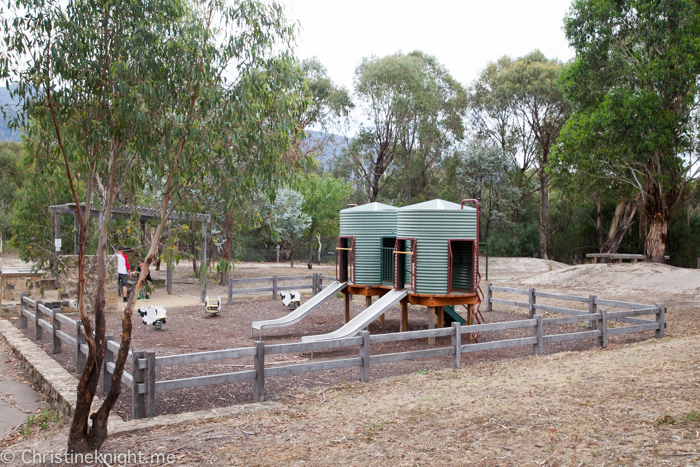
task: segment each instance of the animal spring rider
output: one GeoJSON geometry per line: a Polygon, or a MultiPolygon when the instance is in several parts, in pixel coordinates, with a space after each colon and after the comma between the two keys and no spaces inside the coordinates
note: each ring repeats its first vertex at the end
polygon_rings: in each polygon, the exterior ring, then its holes
{"type": "Polygon", "coordinates": [[[284,305],[288,307],[292,310],[296,309],[300,304],[300,293],[297,291],[293,291],[289,292],[280,292],[280,296],[284,305]]]}
{"type": "Polygon", "coordinates": [[[221,299],[220,297],[216,299],[211,299],[207,296],[205,299],[205,311],[212,317],[218,315],[221,310],[221,299]]]}
{"type": "Polygon", "coordinates": [[[153,325],[155,330],[161,330],[163,325],[166,323],[166,309],[161,306],[151,306],[143,309],[139,308],[138,312],[142,319],[145,325],[153,325]]]}

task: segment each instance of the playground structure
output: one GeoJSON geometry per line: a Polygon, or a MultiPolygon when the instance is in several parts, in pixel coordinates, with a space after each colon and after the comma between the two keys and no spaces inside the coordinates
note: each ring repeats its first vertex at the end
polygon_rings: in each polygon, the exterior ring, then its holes
{"type": "MultiPolygon", "coordinates": [[[[477,200],[465,200],[459,204],[437,199],[397,209],[380,203],[371,203],[361,206],[350,205],[340,212],[340,233],[336,249],[336,282],[286,316],[273,320],[254,322],[253,329],[280,327],[296,323],[339,292],[344,295],[345,325],[331,333],[301,337],[303,342],[309,342],[352,337],[378,319],[383,320],[385,312],[398,303],[401,307],[400,332],[408,330],[408,304],[421,305],[428,307],[429,328],[442,327],[453,322],[470,325],[474,322],[482,323],[479,307],[483,297],[479,289],[479,205],[477,200]],[[350,320],[350,299],[352,295],[365,296],[366,310],[350,320]],[[466,319],[455,310],[456,305],[465,305],[467,314],[466,319]],[[475,208],[464,205],[471,202],[476,204],[475,208]]],[[[471,340],[473,335],[467,334],[467,340],[471,340]]]]}
{"type": "MultiPolygon", "coordinates": [[[[387,231],[385,224],[366,215],[361,216],[364,222],[350,222],[354,210],[363,213],[377,213],[373,217],[386,219],[393,208],[385,205],[369,209],[365,206],[347,208],[341,212],[341,235],[338,242],[336,268],[338,281],[347,278],[350,282],[344,292],[346,325],[331,333],[302,337],[302,342],[341,338],[353,336],[377,319],[381,319],[386,311],[397,303],[401,306],[400,332],[408,331],[408,304],[427,306],[430,328],[443,327],[455,321],[469,325],[482,321],[478,306],[480,302],[478,262],[479,205],[477,200],[465,200],[460,204],[437,199],[396,209],[396,235],[392,237],[383,232],[374,233],[374,241],[367,242],[367,236],[371,240],[372,232],[371,225],[379,225],[387,231]],[[366,309],[350,321],[349,305],[350,295],[365,295],[366,309]],[[455,309],[455,305],[466,305],[467,317],[463,318],[455,309]],[[380,274],[379,278],[370,274],[357,274],[367,269],[380,274]],[[476,208],[465,206],[469,202],[476,203],[476,208]],[[379,299],[373,303],[375,295],[379,299]]],[[[467,341],[474,337],[469,333],[467,341]]]]}

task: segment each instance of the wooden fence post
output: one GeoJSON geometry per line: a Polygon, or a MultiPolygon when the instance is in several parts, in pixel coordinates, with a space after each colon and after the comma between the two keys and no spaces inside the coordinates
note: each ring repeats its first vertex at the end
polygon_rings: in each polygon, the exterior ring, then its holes
{"type": "Polygon", "coordinates": [[[318,273],[318,282],[317,282],[319,294],[323,289],[322,285],[323,281],[322,276],[323,275],[322,273],[318,273]]]}
{"type": "Polygon", "coordinates": [[[75,324],[76,340],[76,369],[78,372],[82,372],[85,366],[86,362],[86,355],[82,353],[81,348],[80,348],[82,344],[86,344],[86,340],[81,328],[82,328],[82,324],[80,319],[77,319],[75,324]]]}
{"type": "Polygon", "coordinates": [[[107,363],[113,363],[114,355],[113,351],[109,347],[108,343],[113,340],[114,335],[106,335],[105,337],[104,354],[102,370],[102,391],[103,395],[108,394],[111,388],[111,383],[112,375],[107,370],[107,363]]]}
{"type": "Polygon", "coordinates": [[[452,357],[452,369],[461,369],[461,325],[457,320],[452,323],[453,332],[455,333],[451,337],[451,343],[455,351],[454,355],[452,357]]]}
{"type": "Polygon", "coordinates": [[[272,283],[273,281],[272,288],[272,298],[273,300],[277,300],[278,299],[277,294],[277,290],[278,284],[277,275],[273,275],[273,278],[272,283]]]}
{"type": "Polygon", "coordinates": [[[656,307],[658,308],[656,316],[656,321],[659,325],[659,329],[655,331],[655,338],[663,338],[665,334],[665,318],[666,308],[663,303],[656,303],[656,307]]]}
{"type": "Polygon", "coordinates": [[[599,312],[601,314],[601,318],[598,322],[598,328],[601,332],[601,336],[596,339],[599,347],[603,348],[607,348],[607,314],[605,309],[600,309],[599,312]]]}
{"type": "MultiPolygon", "coordinates": [[[[589,314],[593,314],[597,313],[597,304],[595,303],[597,296],[595,295],[589,295],[589,314]]],[[[595,321],[589,321],[589,328],[594,329],[595,329],[595,321]]]]}
{"type": "Polygon", "coordinates": [[[534,329],[534,335],[537,339],[537,343],[533,345],[533,354],[536,356],[541,356],[543,353],[543,326],[542,315],[537,314],[533,317],[536,321],[536,326],[534,329]]]}
{"type": "Polygon", "coordinates": [[[535,292],[535,288],[531,288],[529,289],[528,290],[528,305],[529,317],[530,319],[534,318],[536,312],[534,306],[536,302],[535,292]]]}
{"type": "Polygon", "coordinates": [[[362,339],[362,343],[360,347],[360,356],[362,359],[362,363],[360,366],[360,382],[369,382],[370,378],[370,346],[369,348],[370,340],[370,332],[365,330],[360,332],[362,339]]]}
{"type": "Polygon", "coordinates": [[[312,280],[312,296],[314,296],[319,292],[318,287],[318,273],[313,273],[312,280]]]}
{"type": "Polygon", "coordinates": [[[139,386],[146,384],[146,365],[141,363],[140,360],[144,360],[145,364],[146,352],[144,351],[132,351],[132,375],[133,379],[132,398],[132,419],[141,419],[145,418],[145,405],[146,394],[140,393],[139,386]]]}
{"type": "Polygon", "coordinates": [[[52,354],[56,354],[61,353],[62,349],[61,345],[62,341],[58,336],[57,333],[61,328],[61,322],[57,318],[57,316],[60,312],[60,308],[55,308],[57,309],[53,309],[52,324],[53,329],[52,334],[52,354]]]}
{"type": "Polygon", "coordinates": [[[156,370],[155,351],[145,351],[146,364],[145,373],[146,394],[144,395],[145,415],[146,418],[150,418],[155,417],[156,411],[156,399],[155,401],[156,393],[155,385],[156,379],[156,370]]]}
{"type": "Polygon", "coordinates": [[[230,277],[228,279],[228,304],[231,304],[232,302],[232,298],[233,292],[232,294],[233,279],[234,278],[230,277]]]}
{"type": "Polygon", "coordinates": [[[254,367],[256,372],[256,376],[254,382],[254,402],[264,402],[264,364],[265,356],[264,341],[256,341],[255,344],[256,350],[256,354],[254,358],[254,367]]]}
{"type": "Polygon", "coordinates": [[[20,297],[20,329],[26,329],[27,327],[27,318],[24,312],[27,310],[27,305],[24,300],[24,298],[28,296],[28,292],[21,292],[20,297]]]}
{"type": "Polygon", "coordinates": [[[38,320],[41,319],[42,314],[39,308],[45,302],[41,301],[35,301],[35,311],[34,315],[35,317],[34,321],[35,329],[35,340],[41,340],[43,337],[43,329],[38,320]]]}
{"type": "Polygon", "coordinates": [[[492,303],[491,298],[492,300],[492,283],[488,282],[490,283],[487,283],[486,291],[486,295],[485,299],[486,303],[486,310],[484,311],[492,311],[492,303]]]}

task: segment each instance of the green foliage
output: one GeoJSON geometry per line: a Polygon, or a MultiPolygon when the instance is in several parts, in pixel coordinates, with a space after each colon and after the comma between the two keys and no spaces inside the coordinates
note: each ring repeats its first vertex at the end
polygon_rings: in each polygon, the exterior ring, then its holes
{"type": "Polygon", "coordinates": [[[303,212],[309,216],[311,221],[308,228],[309,260],[311,261],[314,242],[317,235],[327,237],[337,237],[339,230],[339,211],[344,208],[352,191],[343,181],[335,178],[329,174],[319,175],[315,173],[310,173],[298,180],[296,185],[297,189],[304,199],[303,212]]]}
{"type": "Polygon", "coordinates": [[[303,211],[304,201],[304,197],[299,192],[286,188],[282,188],[278,193],[274,201],[266,204],[263,208],[263,214],[271,227],[270,231],[273,241],[280,243],[282,247],[292,250],[290,260],[293,267],[294,253],[294,248],[297,241],[311,224],[311,217],[303,211]]]}
{"type": "Polygon", "coordinates": [[[649,257],[663,261],[668,225],[674,207],[681,201],[685,185],[697,160],[695,149],[696,128],[693,120],[700,72],[700,6],[691,0],[647,1],[576,0],[565,20],[565,34],[576,51],[576,59],[567,66],[562,76],[561,83],[566,95],[573,103],[575,112],[562,133],[561,146],[556,158],[561,171],[591,173],[598,178],[612,179],[627,184],[642,194],[642,211],[650,221],[646,247],[649,257]]]}
{"type": "Polygon", "coordinates": [[[466,107],[466,92],[436,59],[419,51],[415,51],[406,55],[399,53],[381,58],[365,58],[357,68],[355,82],[356,104],[368,124],[361,123],[357,135],[349,145],[345,155],[354,162],[354,177],[358,179],[368,201],[373,202],[393,177],[396,184],[390,197],[405,199],[409,204],[429,186],[431,172],[446,154],[454,141],[462,139],[464,130],[462,121],[466,107]]]}
{"type": "Polygon", "coordinates": [[[11,235],[11,208],[13,203],[16,198],[17,193],[24,184],[26,177],[26,173],[21,170],[22,147],[20,143],[4,142],[0,142],[0,234],[6,241],[11,235]]]}
{"type": "Polygon", "coordinates": [[[511,222],[511,216],[521,198],[520,190],[512,184],[510,177],[510,161],[504,152],[494,146],[475,141],[465,147],[464,152],[459,153],[459,161],[455,170],[455,185],[460,188],[459,199],[478,199],[480,203],[482,216],[481,225],[483,239],[488,238],[492,224],[499,224],[507,229],[511,222]]]}

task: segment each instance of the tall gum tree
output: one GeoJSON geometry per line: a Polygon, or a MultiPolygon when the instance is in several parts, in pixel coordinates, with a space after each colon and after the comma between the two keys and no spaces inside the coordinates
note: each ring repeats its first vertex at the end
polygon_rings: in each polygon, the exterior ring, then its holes
{"type": "Polygon", "coordinates": [[[697,128],[698,78],[700,74],[700,8],[697,2],[688,0],[650,1],[575,0],[565,19],[565,32],[570,44],[576,52],[576,57],[564,70],[561,81],[566,96],[573,104],[574,113],[562,134],[557,160],[566,170],[584,172],[594,168],[596,172],[603,170],[616,180],[629,185],[639,194],[641,211],[647,223],[645,254],[650,261],[664,262],[669,224],[674,208],[682,202],[686,184],[697,176],[697,128]]]}
{"type": "Polygon", "coordinates": [[[547,59],[540,51],[536,50],[513,61],[506,57],[491,65],[472,86],[471,105],[475,112],[473,120],[479,132],[500,146],[514,161],[519,160],[523,173],[529,165],[535,168],[540,196],[540,252],[542,258],[548,259],[549,190],[550,180],[546,170],[558,136],[570,113],[570,109],[557,82],[563,64],[557,60],[547,59]]]}
{"type": "Polygon", "coordinates": [[[89,351],[79,385],[76,411],[70,429],[68,448],[70,452],[88,452],[99,448],[107,437],[107,418],[121,391],[121,380],[131,342],[131,320],[136,298],[153,261],[168,214],[178,207],[187,207],[188,193],[212,180],[227,177],[240,193],[252,184],[274,181],[284,164],[283,158],[307,101],[294,92],[282,93],[298,85],[289,70],[295,66],[289,45],[294,33],[278,4],[254,1],[191,3],[178,1],[128,2],[83,0],[70,3],[34,0],[17,3],[17,10],[3,11],[6,49],[0,55],[2,78],[20,82],[16,92],[23,100],[24,120],[15,122],[27,130],[29,138],[45,138],[50,157],[43,163],[62,166],[75,203],[85,202],[85,209],[79,209],[78,302],[89,351]],[[104,356],[106,245],[109,234],[112,205],[121,189],[136,191],[148,187],[150,178],[158,180],[161,217],[135,288],[123,312],[121,340],[109,392],[97,412],[90,413],[104,356]],[[85,263],[92,193],[98,193],[96,208],[100,210],[97,281],[93,323],[85,309],[85,263]],[[246,162],[254,168],[242,175],[238,169],[246,162]],[[85,184],[83,193],[76,189],[78,174],[85,184]]]}
{"type": "Polygon", "coordinates": [[[354,103],[368,123],[361,124],[356,136],[350,139],[346,128],[347,154],[354,162],[354,170],[359,176],[369,202],[374,202],[392,177],[398,173],[396,169],[399,162],[403,162],[404,188],[404,201],[410,204],[415,192],[419,193],[427,186],[429,172],[442,159],[448,146],[463,137],[463,119],[466,107],[466,92],[433,57],[417,51],[406,54],[398,53],[381,58],[375,57],[364,58],[356,70],[354,103]]]}

